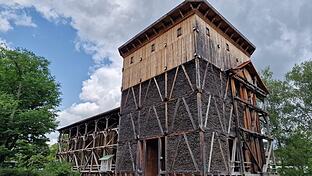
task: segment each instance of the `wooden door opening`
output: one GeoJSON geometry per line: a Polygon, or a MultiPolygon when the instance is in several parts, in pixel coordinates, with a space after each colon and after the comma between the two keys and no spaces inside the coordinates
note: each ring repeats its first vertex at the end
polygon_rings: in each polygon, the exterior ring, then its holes
{"type": "Polygon", "coordinates": [[[158,139],[150,139],[152,140],[147,140],[146,143],[145,163],[145,176],[157,176],[158,174],[158,160],[159,162],[158,153],[158,139]]]}

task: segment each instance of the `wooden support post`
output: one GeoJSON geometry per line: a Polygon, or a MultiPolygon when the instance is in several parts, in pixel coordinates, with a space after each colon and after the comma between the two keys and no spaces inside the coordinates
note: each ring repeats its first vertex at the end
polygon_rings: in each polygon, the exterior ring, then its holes
{"type": "Polygon", "coordinates": [[[233,174],[235,170],[236,157],[237,145],[237,137],[235,137],[233,143],[233,145],[231,153],[231,160],[230,164],[231,168],[230,174],[233,174]]]}
{"type": "Polygon", "coordinates": [[[237,92],[235,84],[235,82],[231,77],[231,90],[232,100],[234,107],[236,117],[235,120],[235,130],[236,136],[238,139],[238,145],[239,149],[238,152],[240,163],[240,173],[243,174],[245,173],[245,169],[244,162],[243,152],[241,138],[239,130],[239,116],[238,111],[237,102],[234,98],[235,95],[236,97],[237,92]]]}
{"type": "Polygon", "coordinates": [[[208,119],[209,115],[209,110],[210,106],[211,98],[212,95],[210,93],[208,100],[208,102],[206,110],[205,120],[204,127],[207,128],[208,119]]]}
{"type": "Polygon", "coordinates": [[[208,163],[208,174],[210,171],[211,164],[212,158],[212,154],[213,150],[214,140],[215,132],[212,132],[212,136],[210,146],[209,158],[208,163]]]}

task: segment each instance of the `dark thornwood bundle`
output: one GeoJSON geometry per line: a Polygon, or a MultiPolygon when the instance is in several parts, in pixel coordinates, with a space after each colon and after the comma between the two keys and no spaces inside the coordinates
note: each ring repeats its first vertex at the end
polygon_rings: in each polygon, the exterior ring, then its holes
{"type": "Polygon", "coordinates": [[[271,139],[265,134],[260,134],[260,117],[269,122],[263,112],[258,112],[260,108],[256,108],[256,102],[247,104],[248,98],[239,99],[240,95],[236,90],[244,90],[255,100],[257,94],[262,91],[261,87],[255,86],[257,75],[250,74],[252,80],[244,79],[240,80],[234,78],[242,71],[252,71],[251,63],[233,70],[224,72],[204,59],[196,58],[162,74],[123,91],[121,105],[118,147],[116,173],[123,175],[143,174],[147,176],[161,175],[190,174],[200,175],[219,174],[228,175],[235,174],[268,172],[268,161],[264,155],[264,138],[271,147],[271,139]],[[251,90],[252,85],[256,88],[251,90]],[[248,109],[249,115],[245,114],[248,109]],[[246,120],[251,121],[246,124],[246,120]]]}

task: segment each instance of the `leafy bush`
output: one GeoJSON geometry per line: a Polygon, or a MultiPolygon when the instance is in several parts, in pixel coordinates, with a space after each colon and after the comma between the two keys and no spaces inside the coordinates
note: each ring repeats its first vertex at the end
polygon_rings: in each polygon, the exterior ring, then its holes
{"type": "Polygon", "coordinates": [[[0,168],[0,176],[41,176],[38,173],[32,170],[27,169],[15,168],[0,168]]]}
{"type": "Polygon", "coordinates": [[[40,175],[45,176],[79,176],[79,173],[72,170],[72,166],[68,163],[56,161],[50,161],[50,162],[46,164],[44,168],[40,173],[40,175]]]}

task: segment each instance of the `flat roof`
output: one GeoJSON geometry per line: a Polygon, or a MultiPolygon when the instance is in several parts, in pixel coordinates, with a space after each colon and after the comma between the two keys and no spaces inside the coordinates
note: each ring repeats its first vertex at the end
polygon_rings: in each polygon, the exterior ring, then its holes
{"type": "Polygon", "coordinates": [[[169,12],[153,23],[128,41],[118,48],[119,52],[122,57],[125,57],[136,50],[144,45],[157,36],[163,31],[165,31],[181,21],[186,15],[195,11],[200,13],[203,17],[210,21],[213,24],[232,40],[232,42],[237,43],[241,50],[242,50],[250,56],[255,51],[256,47],[227,20],[209,3],[205,0],[186,0],[180,4],[169,12]]]}
{"type": "Polygon", "coordinates": [[[115,108],[105,112],[92,116],[81,120],[73,123],[69,125],[62,127],[56,130],[58,131],[62,131],[62,130],[70,128],[74,126],[77,126],[86,122],[89,121],[97,119],[103,116],[106,116],[112,114],[118,114],[120,111],[120,107],[116,108],[115,108]]]}

